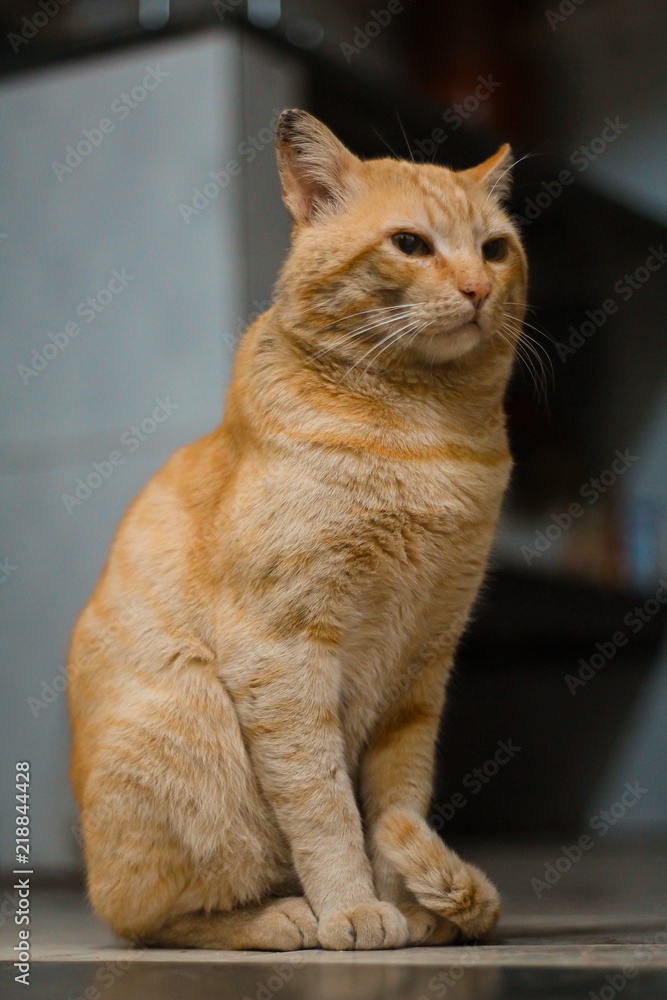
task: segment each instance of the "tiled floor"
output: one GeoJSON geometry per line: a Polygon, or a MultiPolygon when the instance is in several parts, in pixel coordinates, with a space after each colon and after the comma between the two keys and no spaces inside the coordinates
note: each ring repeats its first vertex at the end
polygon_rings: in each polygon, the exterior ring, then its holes
{"type": "Polygon", "coordinates": [[[625,844],[599,842],[568,869],[562,844],[471,846],[461,852],[487,869],[501,890],[505,907],[496,944],[476,947],[406,949],[392,952],[342,953],[315,951],[285,954],[129,949],[116,939],[92,916],[80,892],[70,889],[39,889],[36,882],[32,899],[32,960],[29,989],[14,982],[13,951],[17,934],[13,923],[4,923],[1,948],[3,997],[36,1000],[153,1000],[160,998],[207,1000],[352,1000],[499,1000],[543,997],[594,1000],[667,1000],[667,844],[652,842],[625,844]]]}

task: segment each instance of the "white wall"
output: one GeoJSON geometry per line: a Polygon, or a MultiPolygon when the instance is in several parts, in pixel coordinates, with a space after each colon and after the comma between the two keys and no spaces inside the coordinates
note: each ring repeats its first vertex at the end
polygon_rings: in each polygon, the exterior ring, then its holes
{"type": "MultiPolygon", "coordinates": [[[[3,123],[2,212],[0,220],[0,321],[3,339],[0,516],[1,733],[0,802],[13,803],[13,762],[27,759],[32,765],[31,802],[33,861],[37,872],[64,870],[78,863],[75,808],[67,781],[68,725],[61,669],[75,616],[87,599],[102,567],[119,516],[140,487],[177,447],[199,436],[219,421],[231,365],[230,336],[249,313],[250,283],[264,297],[288,239],[288,219],[280,207],[271,142],[251,162],[239,146],[272,118],[270,108],[298,101],[298,75],[258,48],[246,49],[235,34],[212,33],[35,74],[0,86],[0,117],[3,123]],[[241,170],[195,214],[178,208],[193,203],[193,190],[234,159],[241,170]],[[75,497],[76,481],[107,461],[114,450],[123,460],[81,504],[64,503],[63,494],[75,497]],[[69,173],[52,167],[105,117],[114,129],[92,135],[97,144],[69,173]],[[114,271],[127,275],[93,321],[76,312],[80,303],[107,287],[114,271]],[[253,198],[275,216],[270,239],[257,239],[248,226],[246,202],[253,198]],[[30,375],[33,348],[42,356],[51,332],[64,347],[48,347],[44,370],[30,375]],[[250,65],[254,75],[253,101],[243,98],[243,82],[250,65]],[[152,425],[157,399],[166,402],[170,416],[152,425]],[[128,429],[148,419],[142,442],[128,429]],[[81,333],[65,341],[66,323],[77,323],[81,333]],[[151,90],[136,91],[152,67],[151,90]],[[119,110],[124,92],[137,107],[119,110]],[[258,262],[251,277],[246,261],[255,257],[258,262]]],[[[0,822],[0,864],[12,866],[13,810],[3,806],[0,822]]]]}

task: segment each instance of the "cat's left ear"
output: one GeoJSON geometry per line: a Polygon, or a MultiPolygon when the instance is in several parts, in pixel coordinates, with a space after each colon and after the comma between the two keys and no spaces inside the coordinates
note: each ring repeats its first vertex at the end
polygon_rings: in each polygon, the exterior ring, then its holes
{"type": "Polygon", "coordinates": [[[320,121],[304,111],[294,109],[283,111],[278,120],[275,139],[278,169],[280,176],[284,203],[297,222],[310,223],[321,213],[343,207],[358,160],[320,121]]]}
{"type": "Polygon", "coordinates": [[[506,200],[510,196],[512,182],[511,171],[513,164],[513,158],[509,144],[504,143],[495,154],[482,163],[461,173],[476,182],[484,186],[488,192],[500,201],[506,200]]]}

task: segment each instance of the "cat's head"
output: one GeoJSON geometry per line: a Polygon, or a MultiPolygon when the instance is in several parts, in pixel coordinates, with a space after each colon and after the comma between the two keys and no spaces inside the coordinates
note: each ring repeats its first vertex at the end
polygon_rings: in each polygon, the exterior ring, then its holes
{"type": "Polygon", "coordinates": [[[393,366],[409,363],[439,365],[458,359],[493,341],[505,353],[517,342],[525,307],[527,265],[517,231],[501,205],[509,190],[510,148],[506,145],[480,165],[457,173],[440,165],[418,164],[388,158],[364,161],[351,154],[324,125],[304,111],[290,110],[281,114],[276,131],[277,156],[284,201],[294,220],[293,242],[280,283],[280,308],[288,326],[313,355],[363,366],[393,366]]]}

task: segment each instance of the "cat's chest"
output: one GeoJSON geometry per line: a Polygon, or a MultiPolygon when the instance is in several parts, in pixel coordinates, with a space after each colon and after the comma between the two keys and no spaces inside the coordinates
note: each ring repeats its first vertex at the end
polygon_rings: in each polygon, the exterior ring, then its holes
{"type": "Polygon", "coordinates": [[[462,615],[474,598],[487,562],[507,477],[502,475],[485,483],[467,478],[458,479],[450,474],[440,482],[434,474],[424,484],[420,494],[393,506],[371,506],[350,520],[346,530],[341,531],[341,549],[345,554],[344,578],[348,584],[347,599],[341,606],[342,659],[352,665],[359,650],[373,649],[377,658],[388,667],[401,648],[410,644],[415,636],[426,636],[442,617],[462,615]]]}
{"type": "Polygon", "coordinates": [[[289,455],[240,483],[224,546],[218,547],[227,560],[220,575],[224,585],[231,587],[261,616],[285,629],[287,622],[336,635],[343,645],[379,646],[398,626],[407,634],[430,617],[430,603],[445,604],[447,587],[465,599],[484,564],[509,472],[509,456],[489,462],[457,456],[391,460],[384,456],[364,456],[349,450],[333,454],[309,449],[308,454],[289,455]]]}
{"type": "Polygon", "coordinates": [[[347,479],[342,475],[337,483],[340,518],[335,518],[336,527],[344,534],[364,540],[377,550],[378,559],[383,562],[383,555],[407,565],[414,561],[439,563],[448,550],[461,544],[474,544],[478,536],[485,536],[488,525],[494,525],[510,473],[510,454],[501,452],[491,460],[457,458],[386,462],[365,474],[347,479]]]}
{"type": "Polygon", "coordinates": [[[384,502],[373,507],[371,503],[355,525],[360,547],[363,539],[372,555],[354,576],[340,650],[340,661],[346,734],[351,747],[361,745],[391,691],[403,689],[404,679],[420,649],[425,649],[435,634],[451,634],[449,645],[453,650],[483,576],[510,467],[509,459],[493,466],[459,467],[434,464],[417,471],[400,470],[395,481],[382,496],[384,502]]]}

